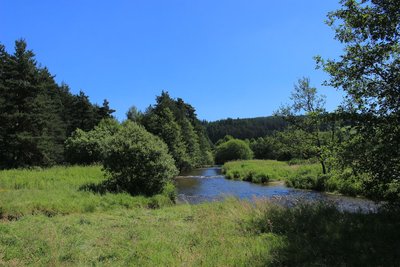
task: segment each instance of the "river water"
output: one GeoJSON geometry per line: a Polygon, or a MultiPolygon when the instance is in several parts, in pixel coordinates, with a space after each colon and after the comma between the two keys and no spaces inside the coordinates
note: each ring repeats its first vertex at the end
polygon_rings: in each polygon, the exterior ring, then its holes
{"type": "Polygon", "coordinates": [[[256,184],[243,181],[238,181],[226,179],[221,173],[221,167],[212,167],[206,168],[196,169],[188,173],[183,174],[175,179],[178,192],[178,201],[194,204],[210,201],[218,201],[222,200],[226,197],[235,197],[241,199],[253,200],[256,198],[267,198],[287,206],[294,205],[299,202],[309,202],[322,201],[332,203],[342,210],[353,212],[359,210],[363,212],[375,211],[379,206],[372,201],[360,198],[356,198],[329,194],[314,191],[289,188],[280,182],[275,182],[264,185],[256,184]]]}

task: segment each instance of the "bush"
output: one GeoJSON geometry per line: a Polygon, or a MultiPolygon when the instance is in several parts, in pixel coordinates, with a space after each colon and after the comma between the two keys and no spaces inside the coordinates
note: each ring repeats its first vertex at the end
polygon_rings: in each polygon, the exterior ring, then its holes
{"type": "Polygon", "coordinates": [[[336,171],[335,171],[332,176],[326,183],[326,189],[329,191],[336,191],[343,194],[353,196],[359,195],[363,193],[362,190],[362,181],[361,177],[359,177],[355,176],[351,169],[346,169],[340,172],[336,171]]]}
{"type": "Polygon", "coordinates": [[[77,164],[90,164],[101,161],[104,148],[106,144],[106,140],[117,132],[120,126],[116,120],[112,119],[103,119],[93,130],[86,132],[80,129],[78,129],[66,140],[65,145],[65,157],[68,163],[77,164]]]}
{"type": "Polygon", "coordinates": [[[322,174],[319,165],[301,165],[296,171],[290,175],[286,181],[286,186],[302,189],[309,189],[321,191],[325,191],[325,184],[329,177],[322,174]]]}
{"type": "Polygon", "coordinates": [[[168,153],[168,149],[166,145],[162,140],[148,132],[142,126],[130,121],[126,121],[118,132],[109,139],[106,146],[103,161],[104,170],[116,184],[120,190],[126,191],[133,195],[138,194],[153,195],[161,192],[164,187],[174,176],[178,174],[173,158],[168,153]]]}
{"type": "Polygon", "coordinates": [[[232,139],[217,146],[216,150],[215,161],[218,164],[222,164],[228,161],[237,160],[242,160],[251,159],[253,155],[253,154],[249,146],[249,144],[244,141],[237,139],[232,139]]]}

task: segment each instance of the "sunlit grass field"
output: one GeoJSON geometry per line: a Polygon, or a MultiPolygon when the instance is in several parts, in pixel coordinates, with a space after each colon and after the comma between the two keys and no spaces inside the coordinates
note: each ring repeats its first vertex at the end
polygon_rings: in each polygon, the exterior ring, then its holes
{"type": "Polygon", "coordinates": [[[80,189],[88,183],[100,183],[105,179],[99,166],[86,167],[56,167],[45,169],[0,171],[0,266],[229,266],[329,266],[333,265],[348,266],[373,264],[377,266],[392,266],[400,260],[400,212],[380,212],[376,214],[354,214],[342,213],[331,206],[321,205],[284,208],[261,199],[251,203],[234,199],[197,205],[177,204],[163,200],[163,196],[146,197],[123,194],[100,194],[80,189]]]}
{"type": "Polygon", "coordinates": [[[158,209],[149,208],[157,196],[150,198],[125,194],[113,194],[109,193],[102,195],[79,189],[87,183],[100,183],[104,178],[100,166],[88,167],[54,167],[49,169],[19,170],[0,171],[0,266],[20,266],[31,265],[38,266],[95,265],[140,266],[232,266],[236,265],[244,266],[248,261],[260,266],[268,260],[270,246],[265,242],[267,237],[271,240],[280,239],[269,234],[258,236],[247,234],[240,225],[252,214],[252,207],[248,203],[232,200],[222,203],[212,203],[194,206],[186,204],[174,205],[166,202],[158,209]]]}

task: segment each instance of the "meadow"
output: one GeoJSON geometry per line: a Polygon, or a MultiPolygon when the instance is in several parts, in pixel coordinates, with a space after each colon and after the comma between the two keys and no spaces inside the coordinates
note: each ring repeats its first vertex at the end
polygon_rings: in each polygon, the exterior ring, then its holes
{"type": "Polygon", "coordinates": [[[100,166],[82,167],[55,167],[47,169],[17,170],[0,171],[0,266],[183,266],[279,266],[342,265],[356,263],[374,264],[384,266],[393,265],[400,260],[399,212],[381,211],[375,214],[341,213],[331,206],[322,204],[312,205],[300,205],[294,208],[284,208],[264,200],[256,200],[252,203],[234,199],[197,205],[175,204],[166,196],[158,195],[152,197],[134,196],[123,193],[98,193],[86,190],[88,184],[102,183],[104,179],[100,166]]]}

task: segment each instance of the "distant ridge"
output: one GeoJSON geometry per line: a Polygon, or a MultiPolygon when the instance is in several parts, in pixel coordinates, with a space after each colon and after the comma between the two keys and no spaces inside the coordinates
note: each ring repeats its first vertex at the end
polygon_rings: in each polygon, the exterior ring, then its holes
{"type": "Polygon", "coordinates": [[[243,118],[234,119],[230,118],[224,119],[212,122],[204,122],[210,140],[214,143],[226,135],[230,135],[236,138],[243,139],[248,139],[262,137],[272,134],[275,131],[279,131],[285,128],[287,125],[286,121],[283,118],[275,116],[269,116],[267,117],[243,118]]]}

